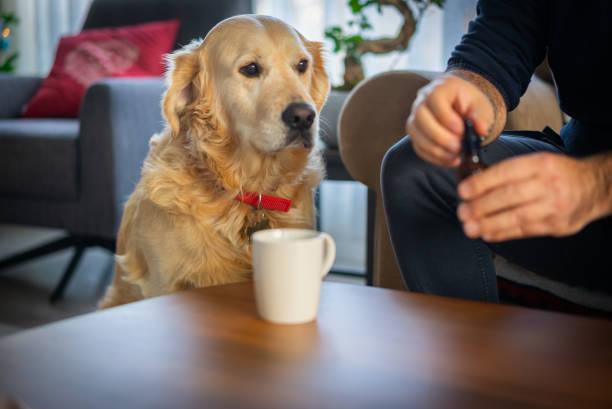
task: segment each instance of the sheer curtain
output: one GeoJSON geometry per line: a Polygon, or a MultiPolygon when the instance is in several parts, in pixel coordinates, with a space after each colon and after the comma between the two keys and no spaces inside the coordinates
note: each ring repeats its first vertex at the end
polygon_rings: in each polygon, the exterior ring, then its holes
{"type": "Polygon", "coordinates": [[[15,45],[20,54],[17,64],[17,72],[21,74],[46,75],[52,65],[58,41],[61,36],[79,32],[90,4],[92,0],[2,0],[3,10],[15,12],[20,20],[15,32],[15,45]]]}

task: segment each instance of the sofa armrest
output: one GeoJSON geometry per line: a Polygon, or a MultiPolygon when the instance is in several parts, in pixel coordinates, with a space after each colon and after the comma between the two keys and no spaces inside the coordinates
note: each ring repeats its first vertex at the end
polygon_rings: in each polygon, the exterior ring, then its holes
{"type": "Polygon", "coordinates": [[[420,73],[408,71],[393,71],[380,74],[372,77],[358,85],[349,95],[340,113],[338,132],[340,153],[345,166],[352,177],[374,190],[378,190],[380,174],[380,165],[387,150],[397,141],[405,135],[405,122],[410,112],[412,104],[416,97],[418,90],[429,82],[431,78],[420,73]]]}
{"type": "Polygon", "coordinates": [[[139,179],[142,165],[148,151],[150,138],[153,134],[162,130],[163,126],[160,105],[160,101],[165,88],[164,80],[160,78],[114,78],[97,82],[88,89],[82,105],[80,116],[80,134],[79,143],[81,170],[81,196],[85,207],[84,212],[90,216],[95,215],[97,225],[90,229],[108,237],[113,237],[119,224],[124,204],[139,179]]]}
{"type": "Polygon", "coordinates": [[[0,118],[15,118],[21,115],[23,107],[32,97],[38,89],[42,81],[41,77],[18,76],[7,74],[0,74],[0,88],[2,96],[0,100],[0,118]]]}

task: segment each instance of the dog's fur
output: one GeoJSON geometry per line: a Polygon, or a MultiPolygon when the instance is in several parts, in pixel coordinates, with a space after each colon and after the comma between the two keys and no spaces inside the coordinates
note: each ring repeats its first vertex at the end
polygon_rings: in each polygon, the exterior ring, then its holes
{"type": "MultiPolygon", "coordinates": [[[[139,183],[127,202],[118,235],[115,273],[113,281],[100,305],[104,308],[183,289],[249,280],[251,276],[251,247],[244,229],[256,221],[253,207],[234,199],[240,192],[260,192],[291,199],[294,205],[288,213],[265,211],[272,227],[312,228],[314,223],[313,190],[322,177],[322,163],[318,152],[287,137],[288,129],[281,119],[281,113],[291,102],[305,102],[315,108],[318,115],[329,93],[329,82],[323,66],[321,43],[308,41],[294,29],[271,17],[248,15],[230,18],[218,24],[203,40],[195,41],[169,56],[167,78],[168,88],[161,103],[167,126],[164,131],[153,136],[139,183]],[[239,68],[256,61],[262,68],[262,74],[256,78],[245,77],[239,68]],[[301,73],[296,70],[296,64],[304,58],[308,61],[307,72],[301,73]]],[[[318,131],[316,119],[309,137],[313,139],[318,131]]]]}

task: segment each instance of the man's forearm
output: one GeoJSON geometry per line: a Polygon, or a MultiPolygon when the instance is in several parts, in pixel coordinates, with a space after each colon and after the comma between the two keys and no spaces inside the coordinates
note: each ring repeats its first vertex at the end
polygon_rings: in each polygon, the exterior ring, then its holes
{"type": "Polygon", "coordinates": [[[585,161],[591,166],[595,181],[595,192],[594,203],[597,208],[597,213],[602,217],[608,216],[612,215],[612,153],[603,153],[586,158],[585,161]]]}
{"type": "Polygon", "coordinates": [[[494,120],[485,139],[484,143],[487,144],[493,141],[502,131],[505,125],[507,116],[507,110],[505,102],[499,90],[489,81],[480,75],[468,70],[452,69],[447,72],[473,84],[481,90],[489,100],[493,108],[494,116],[494,120]]]}

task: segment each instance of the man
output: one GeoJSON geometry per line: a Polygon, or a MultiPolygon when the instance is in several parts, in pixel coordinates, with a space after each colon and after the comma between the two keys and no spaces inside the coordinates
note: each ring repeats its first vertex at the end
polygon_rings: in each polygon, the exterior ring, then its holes
{"type": "Polygon", "coordinates": [[[612,292],[612,132],[609,125],[612,113],[608,88],[609,26],[612,4],[607,1],[481,0],[478,4],[478,15],[448,61],[447,73],[420,91],[407,122],[407,137],[390,149],[383,162],[382,185],[384,204],[393,245],[404,278],[410,290],[479,300],[498,301],[493,257],[496,253],[534,272],[574,285],[612,292]],[[553,144],[528,132],[522,135],[500,134],[505,123],[507,111],[514,109],[527,87],[535,67],[543,61],[546,54],[557,85],[561,107],[572,119],[563,129],[560,144],[553,144]],[[470,118],[479,134],[484,136],[484,160],[491,167],[457,185],[454,167],[458,166],[464,118],[470,118]]]}

